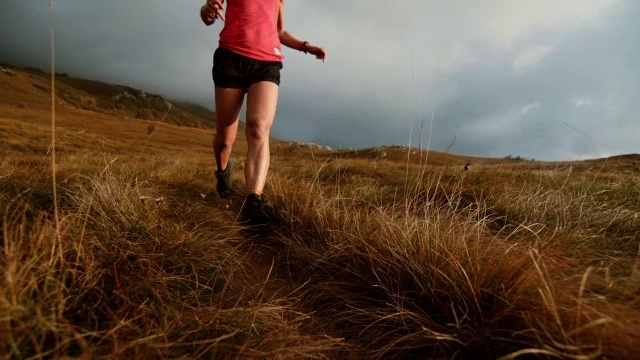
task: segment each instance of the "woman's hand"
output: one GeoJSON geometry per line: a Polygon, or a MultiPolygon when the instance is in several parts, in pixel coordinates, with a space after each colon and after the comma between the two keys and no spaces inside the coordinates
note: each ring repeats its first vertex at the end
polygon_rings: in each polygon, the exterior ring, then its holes
{"type": "Polygon", "coordinates": [[[327,53],[325,48],[311,45],[306,45],[304,48],[305,51],[311,54],[316,56],[316,58],[323,61],[324,62],[326,58],[327,53]]]}
{"type": "Polygon", "coordinates": [[[200,15],[203,22],[208,26],[214,23],[216,19],[220,18],[224,21],[225,19],[223,11],[224,10],[223,1],[221,0],[207,0],[206,4],[201,7],[200,15]]]}

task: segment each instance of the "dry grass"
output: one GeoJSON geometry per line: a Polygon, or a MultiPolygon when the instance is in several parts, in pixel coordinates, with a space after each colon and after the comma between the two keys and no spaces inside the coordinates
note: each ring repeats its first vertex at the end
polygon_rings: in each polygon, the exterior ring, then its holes
{"type": "MultiPolygon", "coordinates": [[[[0,151],[0,213],[2,220],[0,253],[0,358],[293,358],[494,358],[633,359],[640,344],[639,177],[632,169],[638,157],[571,163],[546,163],[472,158],[432,153],[428,158],[417,149],[385,148],[385,158],[375,151],[338,153],[274,141],[272,169],[267,193],[280,209],[281,220],[265,236],[251,237],[235,221],[242,199],[220,200],[214,195],[211,131],[131,120],[64,106],[58,113],[57,165],[60,229],[56,237],[54,218],[46,98],[32,91],[3,97],[0,106],[0,143],[9,144],[0,151]],[[473,162],[469,172],[461,168],[468,162],[473,162]]],[[[232,183],[241,189],[241,160],[232,183]]],[[[241,137],[236,147],[239,160],[245,145],[241,137]]]]}
{"type": "Polygon", "coordinates": [[[36,215],[18,198],[4,207],[2,258],[0,264],[3,270],[0,327],[0,352],[10,358],[42,357],[52,353],[58,356],[101,356],[135,358],[155,358],[202,357],[227,358],[260,356],[290,358],[300,355],[314,356],[328,353],[336,342],[329,337],[300,334],[298,329],[307,316],[294,309],[295,297],[265,298],[242,262],[244,255],[238,248],[243,240],[236,227],[215,227],[208,224],[191,224],[181,221],[161,201],[142,202],[144,194],[156,194],[154,189],[106,171],[80,182],[70,189],[59,242],[49,216],[41,213],[36,215]]]}
{"type": "MultiPolygon", "coordinates": [[[[637,299],[638,277],[633,271],[635,261],[639,237],[638,205],[633,203],[623,211],[613,200],[601,201],[597,192],[593,196],[563,189],[556,190],[556,196],[545,197],[536,186],[507,187],[501,191],[470,185],[464,176],[433,175],[420,170],[405,193],[394,193],[396,199],[389,203],[384,184],[349,187],[353,183],[340,181],[341,186],[332,187],[333,177],[325,184],[321,175],[300,185],[300,177],[281,173],[272,183],[291,228],[275,237],[286,247],[289,271],[294,274],[293,280],[305,285],[307,291],[304,299],[330,331],[356,344],[365,357],[386,358],[409,358],[424,356],[439,358],[504,357],[532,354],[563,358],[629,358],[640,340],[635,334],[640,316],[637,299]],[[610,241],[618,241],[619,246],[602,249],[592,238],[606,233],[610,241]],[[616,223],[621,218],[626,226],[614,234],[603,227],[616,223]],[[612,276],[612,268],[622,269],[627,269],[612,276]],[[498,212],[493,204],[500,204],[504,207],[498,212]],[[558,192],[566,201],[557,201],[558,192]],[[585,210],[588,205],[594,213],[585,210]]],[[[364,170],[358,162],[347,172],[344,165],[327,164],[318,174],[326,173],[332,166],[340,176],[364,170]]],[[[501,177],[491,174],[494,186],[501,177]]]]}

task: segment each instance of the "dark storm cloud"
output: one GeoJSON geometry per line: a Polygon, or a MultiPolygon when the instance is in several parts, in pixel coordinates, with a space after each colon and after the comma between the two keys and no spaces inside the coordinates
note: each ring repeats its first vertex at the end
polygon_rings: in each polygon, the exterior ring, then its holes
{"type": "MultiPolygon", "coordinates": [[[[598,26],[572,34],[533,71],[524,75],[514,74],[506,64],[472,67],[451,77],[460,90],[457,97],[440,108],[436,130],[442,132],[452,128],[459,134],[453,150],[460,153],[502,156],[509,154],[548,159],[558,159],[605,156],[621,152],[639,152],[635,142],[640,136],[637,115],[640,111],[640,47],[630,32],[640,14],[640,7],[634,5],[616,19],[617,26],[605,28],[598,26]]],[[[437,144],[442,147],[447,141],[438,138],[437,144]]]]}
{"type": "MultiPolygon", "coordinates": [[[[115,1],[55,1],[55,41],[57,70],[71,75],[126,84],[175,97],[200,101],[211,101],[210,81],[205,77],[217,39],[213,33],[205,34],[207,28],[198,22],[199,2],[191,1],[178,4],[173,1],[115,1]]],[[[27,2],[10,0],[0,5],[0,25],[4,36],[0,40],[3,53],[0,57],[9,62],[48,68],[50,59],[50,29],[49,10],[45,2],[27,2]]]]}
{"type": "MultiPolygon", "coordinates": [[[[640,135],[639,109],[640,51],[634,34],[639,33],[640,6],[635,1],[609,0],[586,2],[579,0],[510,2],[487,0],[479,3],[467,1],[408,0],[396,6],[380,0],[324,1],[287,1],[287,28],[299,38],[328,47],[329,55],[326,64],[286,48],[279,107],[273,133],[275,137],[318,142],[335,147],[362,147],[393,144],[429,145],[431,149],[446,150],[455,137],[451,152],[480,156],[505,156],[509,154],[548,160],[600,156],[640,151],[635,144],[640,135]]],[[[198,10],[203,1],[138,0],[134,2],[122,0],[105,1],[55,0],[55,29],[58,72],[129,85],[177,99],[185,99],[212,107],[211,59],[222,24],[206,27],[199,22],[198,10]]],[[[0,3],[0,61],[49,68],[49,9],[45,2],[6,0],[0,3]]]]}
{"type": "MultiPolygon", "coordinates": [[[[634,144],[640,133],[634,114],[637,102],[631,94],[638,94],[637,43],[629,38],[637,27],[638,7],[635,3],[612,2],[603,14],[586,9],[583,21],[572,13],[580,4],[569,4],[560,10],[547,3],[548,10],[532,11],[528,8],[511,22],[505,20],[505,35],[465,38],[468,24],[445,13],[444,18],[452,20],[463,29],[444,26],[446,33],[436,35],[453,42],[464,39],[466,45],[440,49],[441,41],[428,42],[429,35],[406,32],[404,38],[390,35],[398,28],[388,28],[374,16],[378,29],[367,28],[371,22],[356,24],[347,21],[362,8],[351,7],[331,18],[333,23],[345,22],[344,43],[364,38],[371,30],[377,39],[368,44],[384,57],[395,53],[395,58],[388,64],[371,53],[350,54],[348,59],[338,58],[339,65],[350,64],[341,69],[330,67],[338,75],[327,77],[323,70],[319,78],[342,79],[342,84],[321,85],[316,94],[332,94],[331,98],[318,101],[322,96],[296,91],[286,97],[308,109],[297,118],[285,116],[279,120],[296,130],[279,132],[286,136],[302,135],[335,146],[372,146],[381,143],[395,143],[430,144],[431,148],[446,150],[455,138],[451,151],[482,156],[505,156],[509,154],[549,160],[598,156],[638,151],[634,144]],[[427,40],[426,49],[415,45],[427,40]],[[531,26],[517,27],[528,21],[531,26]],[[352,79],[358,79],[356,91],[352,79]],[[562,14],[569,14],[566,22],[562,14]],[[380,39],[388,42],[381,46],[380,39]]],[[[338,4],[330,1],[328,6],[317,4],[321,20],[338,4]]],[[[463,14],[462,18],[469,19],[473,31],[484,26],[463,14]]],[[[397,17],[411,20],[406,10],[397,17]]],[[[487,23],[500,23],[488,15],[487,23]]],[[[357,52],[368,48],[363,46],[352,51],[357,52]]],[[[304,73],[314,70],[304,67],[304,73]]]]}

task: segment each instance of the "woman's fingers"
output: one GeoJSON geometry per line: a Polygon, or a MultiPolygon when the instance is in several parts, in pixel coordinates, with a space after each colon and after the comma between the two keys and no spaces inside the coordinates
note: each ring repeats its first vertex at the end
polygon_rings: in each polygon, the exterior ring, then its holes
{"type": "Polygon", "coordinates": [[[221,11],[225,9],[224,8],[222,1],[218,0],[208,0],[206,4],[206,9],[210,18],[219,18],[223,20],[224,21],[225,20],[224,13],[221,11]]]}
{"type": "Polygon", "coordinates": [[[326,58],[326,50],[323,48],[319,47],[315,47],[313,50],[312,55],[313,53],[316,57],[316,58],[321,60],[324,62],[326,58]]]}
{"type": "Polygon", "coordinates": [[[224,14],[221,9],[217,9],[216,13],[219,18],[224,21],[225,21],[225,17],[224,14]]]}

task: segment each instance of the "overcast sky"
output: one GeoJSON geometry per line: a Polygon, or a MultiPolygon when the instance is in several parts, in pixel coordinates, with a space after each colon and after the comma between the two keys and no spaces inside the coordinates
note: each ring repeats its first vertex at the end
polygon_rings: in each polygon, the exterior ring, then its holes
{"type": "MultiPolygon", "coordinates": [[[[406,144],[467,155],[499,157],[510,155],[546,160],[571,160],[640,152],[640,0],[408,0],[397,2],[374,0],[287,0],[285,27],[297,37],[325,47],[329,53],[325,64],[294,50],[286,49],[278,112],[272,133],[274,137],[314,142],[335,147],[368,147],[389,144],[406,144]]],[[[56,70],[75,76],[128,85],[176,99],[182,99],[213,107],[213,86],[210,75],[212,60],[222,22],[206,28],[197,15],[204,0],[111,0],[107,1],[55,0],[56,70]]],[[[46,1],[0,0],[0,62],[49,68],[49,9],[46,1]]]]}

